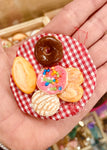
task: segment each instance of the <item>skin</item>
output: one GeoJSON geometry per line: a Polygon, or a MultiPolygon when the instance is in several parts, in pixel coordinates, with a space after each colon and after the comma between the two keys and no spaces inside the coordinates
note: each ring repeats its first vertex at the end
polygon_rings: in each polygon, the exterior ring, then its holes
{"type": "MultiPolygon", "coordinates": [[[[107,31],[107,0],[75,0],[63,8],[61,12],[39,33],[47,32],[60,33],[76,37],[79,31],[74,27],[77,27],[84,31],[88,32],[88,38],[85,44],[88,49],[91,56],[97,68],[97,78],[96,87],[93,94],[91,98],[82,111],[76,115],[72,117],[67,118],[63,120],[56,121],[48,120],[43,120],[35,119],[21,112],[16,103],[9,87],[9,77],[12,64],[16,49],[18,45],[4,50],[0,45],[0,142],[9,147],[13,150],[43,150],[56,142],[63,137],[72,130],[72,129],[93,107],[103,95],[107,90],[107,34],[104,33],[107,31]]],[[[82,38],[79,39],[82,41],[82,38]]]]}

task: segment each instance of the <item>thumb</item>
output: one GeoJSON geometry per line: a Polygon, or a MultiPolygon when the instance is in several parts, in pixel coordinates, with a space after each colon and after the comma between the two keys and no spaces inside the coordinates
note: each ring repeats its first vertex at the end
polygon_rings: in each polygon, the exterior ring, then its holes
{"type": "Polygon", "coordinates": [[[16,45],[8,48],[4,48],[4,50],[8,58],[10,66],[12,66],[13,61],[16,55],[16,52],[18,48],[18,45],[16,45]]]}

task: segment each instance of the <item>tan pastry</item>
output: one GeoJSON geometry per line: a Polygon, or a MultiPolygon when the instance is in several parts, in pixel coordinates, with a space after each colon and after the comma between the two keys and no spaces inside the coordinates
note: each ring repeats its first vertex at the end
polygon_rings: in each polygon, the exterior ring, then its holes
{"type": "Polygon", "coordinates": [[[29,94],[33,92],[35,90],[36,84],[36,75],[34,70],[32,66],[27,60],[20,56],[18,58],[17,56],[14,60],[12,68],[12,76],[15,83],[19,89],[25,93],[29,94]]]}
{"type": "Polygon", "coordinates": [[[57,95],[63,100],[69,102],[76,102],[80,100],[83,94],[83,90],[81,86],[79,86],[83,83],[84,79],[82,73],[76,68],[71,67],[66,69],[68,73],[68,84],[64,91],[61,93],[57,95]]]}
{"type": "Polygon", "coordinates": [[[59,99],[56,95],[51,95],[47,94],[42,91],[39,90],[35,92],[32,97],[32,106],[35,112],[37,112],[39,115],[49,117],[47,116],[51,116],[55,114],[59,108],[60,104],[59,99]]]}
{"type": "Polygon", "coordinates": [[[2,40],[2,44],[3,48],[7,48],[12,46],[12,44],[9,40],[3,39],[2,40]]]}
{"type": "Polygon", "coordinates": [[[24,33],[19,33],[15,34],[12,38],[12,40],[14,44],[19,42],[27,38],[27,35],[24,33]]]}
{"type": "Polygon", "coordinates": [[[82,74],[80,70],[76,68],[72,67],[70,67],[66,69],[68,73],[68,82],[73,82],[71,83],[79,84],[79,85],[83,83],[84,81],[83,75],[82,74]]]}
{"type": "Polygon", "coordinates": [[[81,99],[82,95],[83,95],[83,91],[82,87],[76,84],[68,83],[67,87],[66,88],[62,93],[58,95],[62,100],[69,102],[76,102],[81,99]]]}

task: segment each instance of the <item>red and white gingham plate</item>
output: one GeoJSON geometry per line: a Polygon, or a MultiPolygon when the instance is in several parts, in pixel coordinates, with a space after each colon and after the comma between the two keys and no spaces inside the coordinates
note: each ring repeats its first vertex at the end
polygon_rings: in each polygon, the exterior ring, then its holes
{"type": "Polygon", "coordinates": [[[31,104],[31,100],[32,94],[26,94],[20,91],[16,85],[15,84],[12,78],[12,74],[10,77],[10,87],[19,106],[22,111],[37,118],[46,119],[58,120],[61,119],[71,116],[72,116],[78,113],[84,107],[86,103],[90,98],[91,97],[95,87],[96,77],[96,68],[87,50],[84,45],[83,45],[76,40],[71,37],[60,34],[44,34],[36,36],[35,36],[26,41],[21,45],[19,47],[17,51],[16,56],[21,56],[23,57],[31,63],[37,75],[43,67],[43,66],[39,64],[35,58],[34,53],[34,48],[37,41],[42,37],[47,35],[51,36],[55,36],[56,38],[60,40],[63,46],[63,51],[64,55],[62,60],[57,64],[67,68],[68,67],[72,66],[78,68],[83,74],[84,78],[84,82],[82,85],[82,86],[84,90],[84,94],[81,100],[75,103],[73,103],[65,102],[61,100],[60,102],[61,104],[59,109],[57,113],[52,116],[48,117],[44,117],[37,114],[33,109],[31,104]]]}

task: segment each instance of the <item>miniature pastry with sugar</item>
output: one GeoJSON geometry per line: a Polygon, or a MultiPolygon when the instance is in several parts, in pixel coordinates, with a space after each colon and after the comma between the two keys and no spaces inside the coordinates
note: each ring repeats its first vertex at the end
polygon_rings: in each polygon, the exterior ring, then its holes
{"type": "Polygon", "coordinates": [[[6,39],[1,39],[3,48],[8,48],[12,46],[12,45],[11,41],[10,41],[6,39]]]}
{"type": "Polygon", "coordinates": [[[59,98],[55,95],[50,95],[43,92],[43,91],[38,90],[33,94],[32,98],[31,103],[32,101],[32,106],[35,112],[36,112],[40,115],[42,116],[46,116],[46,117],[54,115],[58,110],[60,106],[59,98]]]}
{"type": "Polygon", "coordinates": [[[56,94],[60,93],[66,88],[67,82],[67,73],[66,69],[58,65],[53,67],[43,69],[39,74],[37,80],[37,84],[38,88],[48,94],[56,94]]]}
{"type": "Polygon", "coordinates": [[[28,36],[24,33],[16,33],[12,38],[13,43],[15,44],[23,40],[27,39],[28,36]]]}

